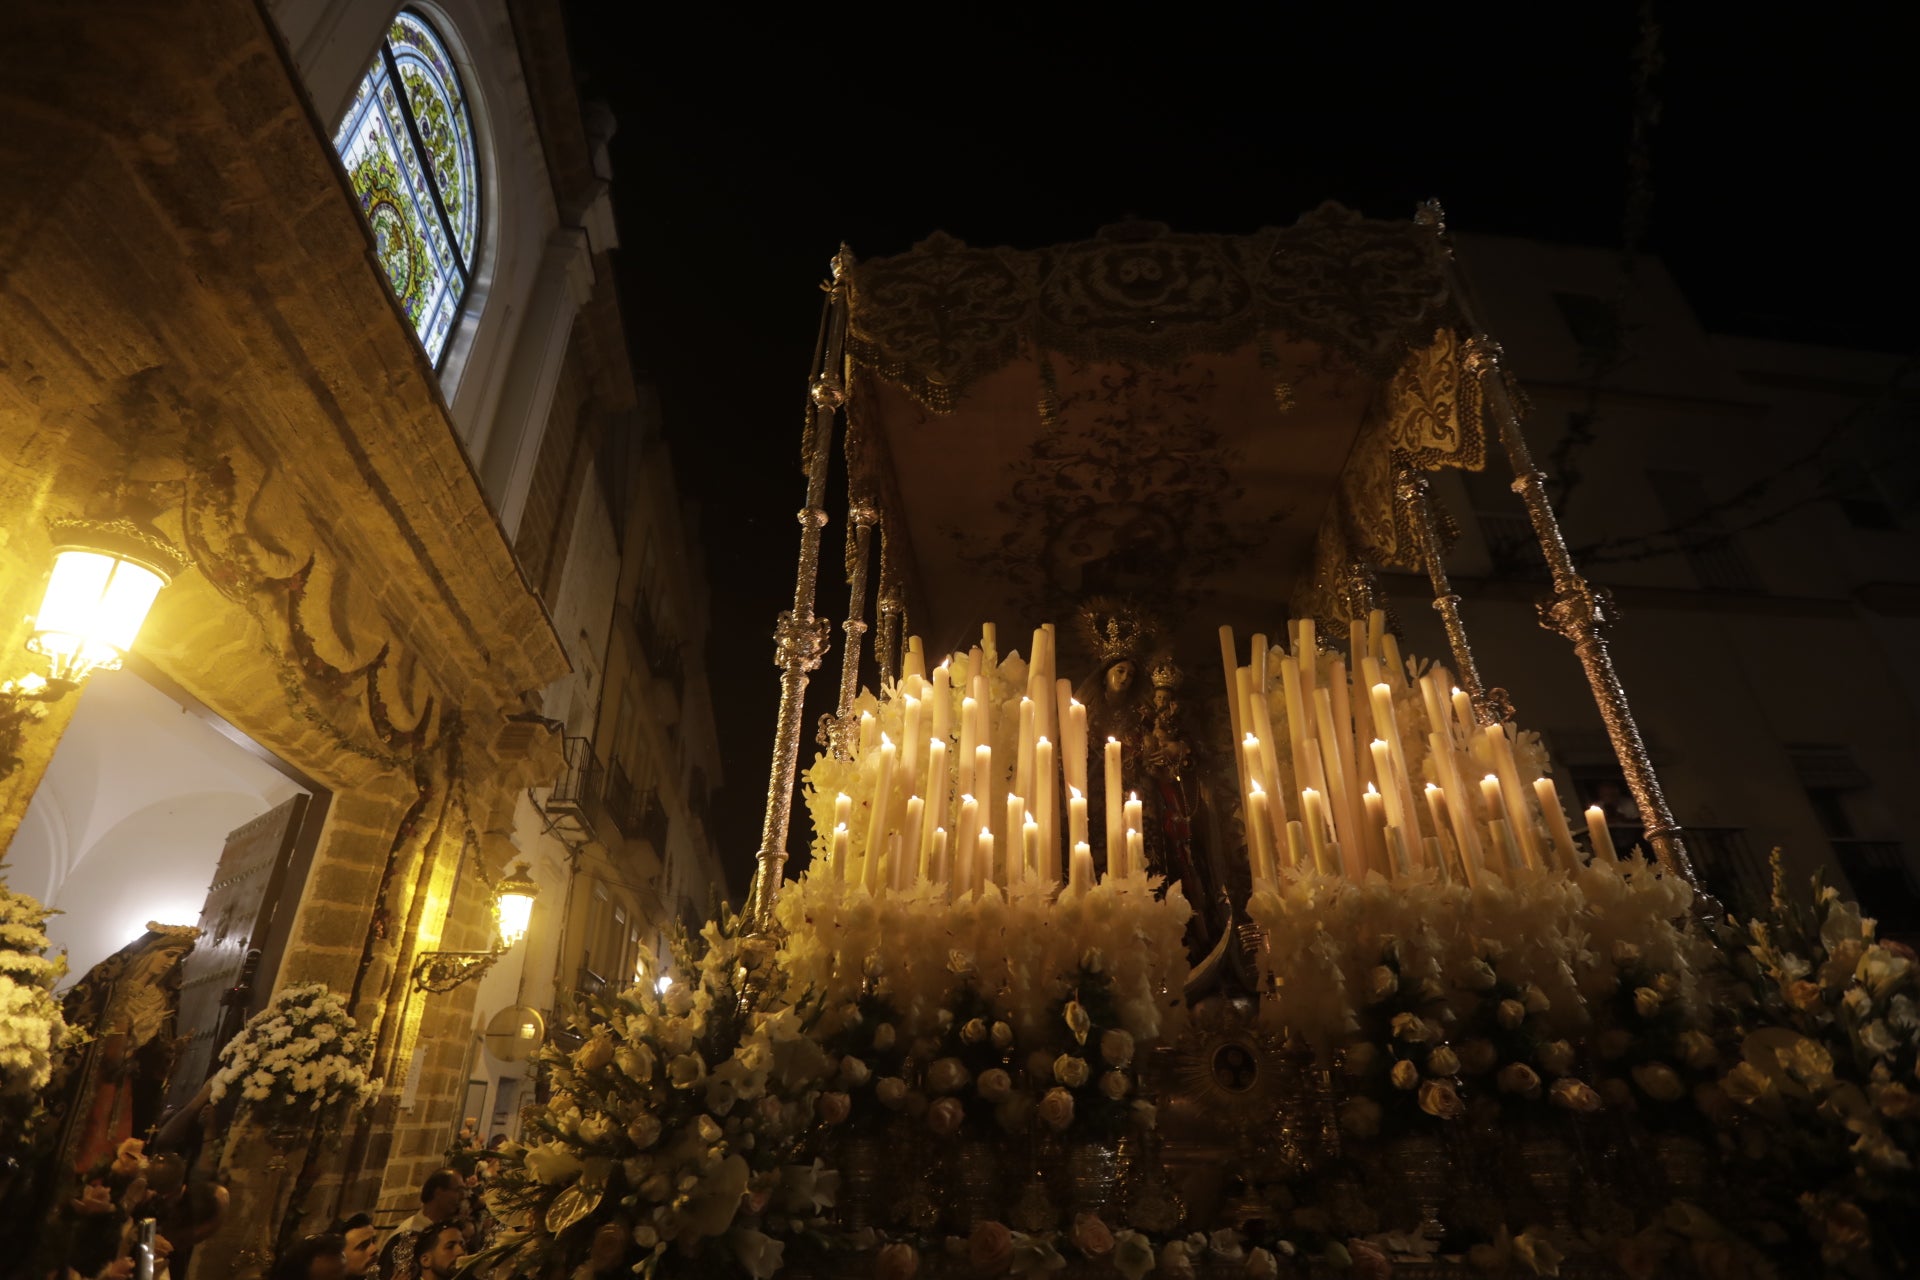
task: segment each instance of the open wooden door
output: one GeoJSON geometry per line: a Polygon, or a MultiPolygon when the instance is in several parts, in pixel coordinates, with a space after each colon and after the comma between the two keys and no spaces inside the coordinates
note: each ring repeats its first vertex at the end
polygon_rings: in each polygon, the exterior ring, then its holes
{"type": "Polygon", "coordinates": [[[253,1009],[229,994],[251,981],[274,921],[280,897],[287,889],[292,855],[312,797],[301,793],[229,833],[200,915],[201,938],[184,962],[177,1026],[183,1041],[169,1081],[167,1103],[169,1110],[190,1100],[212,1072],[219,1047],[236,1032],[253,1009]]]}

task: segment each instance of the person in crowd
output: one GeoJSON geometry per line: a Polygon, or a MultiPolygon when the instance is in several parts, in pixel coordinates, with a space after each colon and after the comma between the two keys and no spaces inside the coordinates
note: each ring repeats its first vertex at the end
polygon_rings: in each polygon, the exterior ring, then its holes
{"type": "Polygon", "coordinates": [[[459,1263],[466,1255],[466,1224],[456,1221],[451,1221],[421,1233],[416,1253],[419,1280],[453,1280],[459,1270],[459,1263]]]}
{"type": "Polygon", "coordinates": [[[271,1273],[271,1280],[343,1280],[347,1275],[343,1238],[335,1234],[308,1236],[284,1253],[271,1273]]]}
{"type": "Polygon", "coordinates": [[[132,1210],[134,1218],[154,1217],[159,1238],[155,1246],[169,1256],[171,1275],[184,1278],[195,1246],[212,1236],[223,1223],[228,1203],[227,1188],[203,1179],[190,1179],[186,1159],[177,1152],[160,1152],[151,1158],[145,1171],[146,1195],[132,1210]]]}
{"type": "Polygon", "coordinates": [[[375,1276],[377,1272],[379,1232],[368,1213],[359,1213],[333,1224],[332,1233],[342,1237],[346,1275],[354,1280],[375,1276]]]}
{"type": "Polygon", "coordinates": [[[420,1192],[421,1208],[396,1227],[396,1233],[418,1233],[458,1217],[465,1201],[467,1182],[465,1176],[451,1168],[440,1168],[428,1177],[420,1192]]]}

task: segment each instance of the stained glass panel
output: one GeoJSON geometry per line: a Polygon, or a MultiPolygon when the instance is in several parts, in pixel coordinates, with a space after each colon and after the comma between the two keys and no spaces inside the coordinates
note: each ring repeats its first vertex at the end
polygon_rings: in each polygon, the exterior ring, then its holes
{"type": "Polygon", "coordinates": [[[466,98],[444,43],[417,15],[402,11],[364,78],[334,140],[373,233],[380,263],[427,352],[439,363],[465,296],[477,249],[480,216],[474,129],[466,98]]]}

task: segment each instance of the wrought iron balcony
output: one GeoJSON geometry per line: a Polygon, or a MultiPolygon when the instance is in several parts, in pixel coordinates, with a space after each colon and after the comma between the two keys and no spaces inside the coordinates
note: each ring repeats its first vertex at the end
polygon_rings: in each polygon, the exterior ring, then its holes
{"type": "Polygon", "coordinates": [[[583,737],[567,737],[563,743],[564,765],[544,803],[543,811],[557,833],[565,837],[591,838],[594,833],[590,812],[599,800],[602,783],[600,767],[594,755],[590,741],[583,737]]]}
{"type": "Polygon", "coordinates": [[[646,840],[658,856],[664,857],[669,821],[656,788],[639,789],[631,781],[622,762],[616,759],[609,770],[605,801],[607,812],[623,836],[630,840],[646,840]]]}

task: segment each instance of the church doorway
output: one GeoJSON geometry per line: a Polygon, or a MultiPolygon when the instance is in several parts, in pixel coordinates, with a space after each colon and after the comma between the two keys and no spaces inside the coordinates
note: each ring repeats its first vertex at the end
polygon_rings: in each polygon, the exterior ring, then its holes
{"type": "Polygon", "coordinates": [[[167,985],[176,983],[165,1104],[175,1106],[193,1097],[213,1069],[219,1044],[234,1033],[265,991],[250,991],[256,971],[265,987],[276,973],[330,799],[328,791],[261,747],[136,658],[125,669],[96,673],[83,687],[78,705],[5,857],[9,881],[57,910],[46,929],[53,946],[68,956],[65,989],[113,966],[117,954],[149,937],[148,924],[199,927],[200,936],[167,985]]]}

